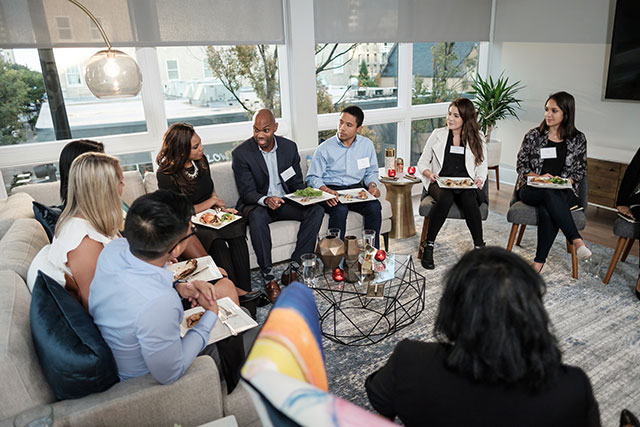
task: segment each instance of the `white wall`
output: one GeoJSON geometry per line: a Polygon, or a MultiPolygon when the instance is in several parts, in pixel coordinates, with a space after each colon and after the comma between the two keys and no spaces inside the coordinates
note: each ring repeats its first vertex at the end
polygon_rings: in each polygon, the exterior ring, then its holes
{"type": "Polygon", "coordinates": [[[501,163],[505,168],[504,181],[511,181],[516,178],[508,169],[515,167],[516,156],[524,134],[542,121],[544,103],[549,94],[563,90],[572,94],[576,99],[576,126],[587,136],[589,157],[628,163],[640,144],[640,102],[604,100],[604,92],[609,56],[609,44],[615,0],[538,0],[534,2],[526,0],[496,0],[495,42],[491,51],[489,71],[495,77],[503,71],[513,82],[519,80],[527,87],[518,94],[523,100],[520,121],[511,119],[499,122],[493,137],[503,140],[501,163]]]}
{"type": "Polygon", "coordinates": [[[523,101],[523,110],[519,115],[521,120],[510,119],[499,123],[494,136],[504,141],[501,162],[507,165],[515,166],[516,155],[524,134],[542,121],[544,103],[549,94],[562,90],[569,92],[576,98],[576,126],[587,136],[589,157],[628,163],[640,144],[640,102],[630,102],[607,100],[603,98],[604,81],[608,59],[606,44],[522,43],[503,43],[499,50],[501,54],[500,67],[514,81],[519,80],[527,87],[519,94],[523,101]]]}

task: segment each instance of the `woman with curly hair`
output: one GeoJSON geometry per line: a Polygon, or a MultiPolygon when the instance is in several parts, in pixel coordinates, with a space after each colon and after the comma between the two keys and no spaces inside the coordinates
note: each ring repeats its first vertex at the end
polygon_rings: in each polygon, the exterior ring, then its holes
{"type": "Polygon", "coordinates": [[[541,277],[520,257],[501,248],[488,247],[468,252],[448,272],[435,324],[436,343],[405,340],[399,343],[385,365],[366,379],[365,387],[371,404],[382,416],[393,419],[397,416],[406,426],[425,425],[441,426],[456,425],[483,426],[600,426],[599,409],[594,397],[589,379],[581,369],[562,364],[560,349],[550,329],[550,322],[542,301],[545,285],[541,277]]]}

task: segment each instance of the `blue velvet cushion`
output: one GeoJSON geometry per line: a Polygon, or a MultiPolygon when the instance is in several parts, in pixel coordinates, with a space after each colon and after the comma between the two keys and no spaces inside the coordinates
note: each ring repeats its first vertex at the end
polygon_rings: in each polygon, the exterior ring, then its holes
{"type": "Polygon", "coordinates": [[[61,213],[61,209],[57,207],[50,207],[34,201],[32,202],[35,219],[42,225],[46,232],[50,242],[52,242],[54,236],[56,224],[61,213]]]}
{"type": "Polygon", "coordinates": [[[80,398],[90,394],[105,391],[118,381],[117,365],[110,349],[100,334],[91,317],[77,301],[56,281],[40,271],[33,289],[30,310],[30,322],[33,340],[44,374],[56,397],[61,400],[80,398]]]}

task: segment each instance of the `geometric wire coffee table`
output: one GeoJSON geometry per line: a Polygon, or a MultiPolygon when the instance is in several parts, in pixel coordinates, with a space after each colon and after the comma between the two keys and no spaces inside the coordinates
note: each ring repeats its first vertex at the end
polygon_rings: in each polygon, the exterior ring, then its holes
{"type": "Polygon", "coordinates": [[[425,277],[416,272],[411,255],[394,254],[395,264],[393,278],[379,283],[385,283],[383,298],[370,298],[366,296],[367,285],[361,283],[333,282],[331,271],[326,271],[317,278],[316,287],[312,289],[317,296],[316,299],[323,336],[337,343],[349,346],[364,346],[377,343],[414,322],[423,310],[425,305],[425,277]]]}

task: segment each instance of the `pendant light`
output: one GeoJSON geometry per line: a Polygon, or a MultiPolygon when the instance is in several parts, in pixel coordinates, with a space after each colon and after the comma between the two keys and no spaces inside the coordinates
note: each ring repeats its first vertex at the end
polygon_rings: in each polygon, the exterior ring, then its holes
{"type": "Polygon", "coordinates": [[[96,25],[102,36],[108,49],[99,51],[90,58],[85,71],[85,81],[89,89],[97,98],[106,99],[134,97],[140,92],[142,85],[142,76],[139,68],[135,60],[125,53],[121,51],[113,49],[109,40],[102,26],[92,13],[84,6],[76,0],[68,0],[86,13],[96,25]]]}

